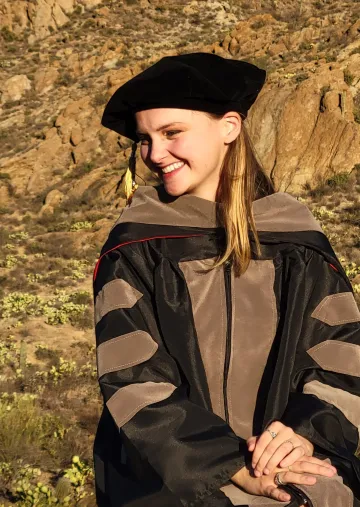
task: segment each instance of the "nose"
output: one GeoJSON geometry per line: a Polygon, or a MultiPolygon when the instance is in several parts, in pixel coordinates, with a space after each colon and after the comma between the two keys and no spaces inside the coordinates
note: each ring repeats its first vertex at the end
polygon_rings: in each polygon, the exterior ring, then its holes
{"type": "Polygon", "coordinates": [[[149,144],[149,148],[148,152],[147,157],[151,162],[152,164],[157,165],[161,163],[168,155],[168,150],[166,149],[165,142],[164,142],[160,139],[153,139],[149,144]]]}

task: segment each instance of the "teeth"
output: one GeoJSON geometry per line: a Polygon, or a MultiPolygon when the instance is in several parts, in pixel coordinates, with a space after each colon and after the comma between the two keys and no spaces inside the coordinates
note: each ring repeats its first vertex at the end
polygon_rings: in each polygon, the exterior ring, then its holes
{"type": "Polygon", "coordinates": [[[162,169],[163,174],[164,173],[168,173],[174,171],[174,170],[179,168],[183,166],[184,164],[183,162],[179,162],[170,165],[162,169]]]}

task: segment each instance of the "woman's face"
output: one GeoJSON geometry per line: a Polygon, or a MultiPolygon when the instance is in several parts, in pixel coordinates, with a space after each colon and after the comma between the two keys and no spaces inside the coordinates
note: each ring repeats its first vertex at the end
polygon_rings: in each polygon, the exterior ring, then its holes
{"type": "Polygon", "coordinates": [[[211,118],[202,112],[171,108],[158,108],[136,112],[137,130],[141,145],[140,149],[141,157],[149,169],[157,174],[163,182],[165,189],[170,195],[177,196],[184,194],[192,194],[202,198],[215,201],[222,162],[230,142],[234,140],[240,131],[241,122],[240,117],[237,113],[227,113],[219,120],[211,118]]]}

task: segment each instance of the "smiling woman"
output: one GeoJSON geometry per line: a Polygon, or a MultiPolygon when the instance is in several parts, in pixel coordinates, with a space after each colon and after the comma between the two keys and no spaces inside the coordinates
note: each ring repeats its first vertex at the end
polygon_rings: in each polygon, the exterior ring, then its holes
{"type": "Polygon", "coordinates": [[[185,194],[193,194],[206,199],[216,201],[216,191],[220,175],[222,162],[228,146],[239,134],[241,123],[239,113],[227,113],[221,120],[213,120],[203,112],[171,108],[159,108],[137,112],[136,117],[137,124],[140,130],[147,133],[139,136],[141,142],[140,153],[145,163],[162,178],[166,192],[174,196],[185,194]],[[167,123],[167,127],[156,127],[167,123]]]}
{"type": "MultiPolygon", "coordinates": [[[[147,167],[159,176],[161,185],[137,187],[111,231],[94,270],[94,291],[98,374],[104,405],[94,445],[97,504],[101,507],[180,507],[281,506],[359,507],[360,467],[358,458],[360,417],[360,313],[354,300],[351,285],[326,236],[306,206],[289,194],[276,191],[255,155],[243,120],[263,87],[266,72],[244,61],[227,60],[213,54],[195,53],[164,58],[120,87],[105,107],[101,124],[133,140],[133,155],[140,140],[140,154],[147,167]]],[[[135,182],[135,164],[130,165],[135,182]]]]}

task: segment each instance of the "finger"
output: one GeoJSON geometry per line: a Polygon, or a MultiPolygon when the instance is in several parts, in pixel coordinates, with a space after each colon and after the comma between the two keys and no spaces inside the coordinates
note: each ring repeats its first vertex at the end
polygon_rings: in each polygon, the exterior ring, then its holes
{"type": "MultiPolygon", "coordinates": [[[[260,477],[267,463],[281,445],[288,440],[290,440],[294,433],[291,428],[286,428],[280,433],[270,442],[268,444],[264,450],[257,463],[255,468],[254,473],[256,477],[260,477]]],[[[289,444],[291,449],[293,445],[289,444]]],[[[288,448],[288,452],[292,450],[288,448]]],[[[256,451],[255,448],[254,455],[256,451]]],[[[283,455],[281,459],[285,456],[283,455]]]]}
{"type": "Polygon", "coordinates": [[[332,464],[325,460],[322,460],[318,458],[311,456],[312,457],[304,456],[300,458],[299,457],[298,462],[304,461],[317,464],[322,466],[325,467],[332,469],[336,472],[337,472],[337,469],[332,464]]]}
{"type": "Polygon", "coordinates": [[[297,473],[292,471],[289,471],[285,472],[281,472],[280,476],[281,480],[284,484],[293,483],[291,484],[308,485],[314,485],[317,481],[316,477],[312,475],[303,474],[301,473],[297,473]]]}
{"type": "Polygon", "coordinates": [[[328,477],[333,477],[336,473],[334,470],[328,467],[322,466],[318,464],[304,461],[298,461],[291,466],[291,472],[316,475],[328,477]]]}
{"type": "Polygon", "coordinates": [[[255,450],[254,448],[252,459],[252,466],[254,470],[257,466],[260,458],[263,454],[268,445],[272,442],[272,438],[270,434],[268,432],[264,432],[258,439],[256,443],[255,450]]]}
{"type": "Polygon", "coordinates": [[[286,463],[286,467],[290,466],[297,461],[300,457],[304,455],[304,450],[301,446],[293,448],[294,447],[291,441],[286,441],[281,445],[273,455],[264,468],[264,474],[267,475],[273,472],[274,468],[278,466],[281,463],[286,463]]]}
{"type": "MultiPolygon", "coordinates": [[[[267,446],[274,440],[279,439],[279,434],[286,427],[281,423],[277,421],[268,426],[268,427],[258,438],[253,454],[252,461],[252,465],[254,469],[255,469],[261,456],[262,456],[267,446]],[[270,432],[277,433],[275,438],[272,437],[270,432]]],[[[272,454],[271,452],[271,456],[275,450],[279,446],[279,442],[278,445],[275,445],[272,454]]],[[[286,440],[286,438],[282,439],[280,435],[280,440],[286,440]]]]}
{"type": "Polygon", "coordinates": [[[314,446],[309,440],[305,438],[300,435],[297,435],[297,436],[300,440],[306,452],[305,451],[305,455],[309,456],[309,457],[313,455],[314,450],[314,446]]]}
{"type": "Polygon", "coordinates": [[[265,496],[274,499],[278,501],[286,502],[291,500],[291,496],[283,490],[279,488],[276,486],[268,486],[265,492],[265,496]]]}
{"type": "Polygon", "coordinates": [[[251,436],[247,441],[248,449],[251,453],[255,448],[255,444],[256,445],[257,438],[256,436],[251,436]]]}

